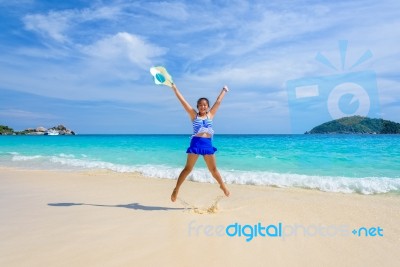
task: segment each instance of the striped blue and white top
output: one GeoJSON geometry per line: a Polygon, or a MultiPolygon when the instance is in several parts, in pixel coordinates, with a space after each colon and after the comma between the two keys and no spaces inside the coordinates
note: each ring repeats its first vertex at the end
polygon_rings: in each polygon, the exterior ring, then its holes
{"type": "Polygon", "coordinates": [[[193,121],[193,136],[194,136],[200,133],[207,133],[211,135],[211,137],[214,133],[214,131],[212,127],[213,123],[213,121],[212,120],[208,118],[208,114],[205,120],[198,118],[198,115],[196,115],[196,117],[193,121]]]}

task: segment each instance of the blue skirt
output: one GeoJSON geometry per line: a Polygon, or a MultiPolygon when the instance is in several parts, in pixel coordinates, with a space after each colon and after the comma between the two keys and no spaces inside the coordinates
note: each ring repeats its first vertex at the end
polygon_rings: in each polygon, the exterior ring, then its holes
{"type": "Polygon", "coordinates": [[[190,146],[187,150],[186,153],[189,153],[201,155],[211,155],[215,153],[216,150],[217,152],[217,148],[213,147],[212,144],[211,138],[206,138],[193,136],[191,140],[190,146]]]}

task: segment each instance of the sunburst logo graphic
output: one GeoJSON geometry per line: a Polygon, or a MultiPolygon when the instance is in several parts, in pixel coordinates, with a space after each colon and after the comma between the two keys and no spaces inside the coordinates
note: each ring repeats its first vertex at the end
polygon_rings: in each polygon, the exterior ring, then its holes
{"type": "MultiPolygon", "coordinates": [[[[339,47],[341,62],[341,70],[344,71],[346,70],[345,66],[347,51],[348,41],[346,40],[342,40],[340,41],[339,42],[339,47]]],[[[315,59],[324,65],[336,71],[339,69],[333,65],[330,60],[326,58],[323,54],[319,52],[317,54],[315,59]]],[[[365,62],[371,58],[372,58],[372,53],[369,49],[364,52],[364,54],[348,69],[350,70],[365,62]]]]}
{"type": "Polygon", "coordinates": [[[315,59],[320,63],[339,74],[329,75],[331,76],[307,77],[287,81],[287,91],[292,124],[292,128],[294,132],[303,132],[318,124],[331,120],[355,115],[373,117],[375,118],[379,116],[379,102],[377,88],[376,76],[375,72],[370,70],[354,72],[352,71],[357,68],[372,57],[372,51],[366,50],[348,69],[346,65],[348,41],[339,41],[340,67],[335,66],[329,59],[320,52],[318,52],[315,59]]]}

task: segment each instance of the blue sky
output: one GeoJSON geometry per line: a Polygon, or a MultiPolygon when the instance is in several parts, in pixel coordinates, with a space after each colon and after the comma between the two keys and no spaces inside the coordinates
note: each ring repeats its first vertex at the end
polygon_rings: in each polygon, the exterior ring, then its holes
{"type": "MultiPolygon", "coordinates": [[[[186,99],[194,106],[199,97],[208,97],[212,103],[225,83],[231,88],[215,118],[215,133],[301,133],[318,124],[332,119],[327,112],[329,92],[336,88],[335,83],[345,83],[349,73],[373,73],[367,85],[352,74],[349,82],[360,84],[369,96],[370,115],[400,122],[400,51],[399,18],[400,2],[396,0],[372,1],[200,1],[44,1],[30,0],[10,1],[0,0],[0,124],[7,125],[17,130],[38,126],[51,127],[60,123],[80,133],[191,133],[191,124],[189,118],[169,88],[155,85],[149,72],[150,66],[163,65],[168,69],[186,99]],[[299,104],[291,96],[290,80],[322,83],[320,97],[309,97],[299,104]],[[350,70],[351,66],[367,51],[370,55],[366,61],[350,70]],[[335,69],[315,59],[318,53],[328,60],[335,69]]],[[[362,94],[354,101],[346,96],[339,99],[341,109],[347,110],[352,116],[364,102],[362,94]]]]}

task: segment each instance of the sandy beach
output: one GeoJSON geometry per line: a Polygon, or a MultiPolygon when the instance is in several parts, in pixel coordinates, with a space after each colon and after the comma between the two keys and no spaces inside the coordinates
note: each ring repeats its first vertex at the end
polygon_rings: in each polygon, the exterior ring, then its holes
{"type": "Polygon", "coordinates": [[[125,174],[102,171],[71,172],[26,170],[2,168],[0,172],[0,266],[400,266],[398,250],[400,246],[400,196],[391,194],[371,195],[331,193],[309,190],[240,185],[228,185],[232,196],[226,199],[216,184],[185,182],[181,188],[179,199],[175,204],[170,201],[170,195],[176,180],[147,178],[137,174],[125,174]]]}

